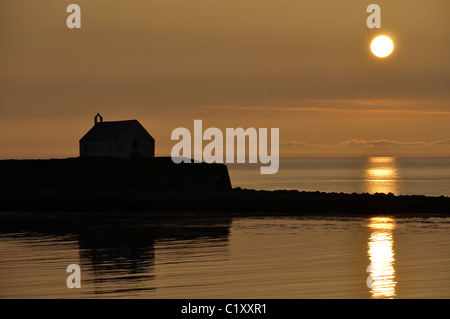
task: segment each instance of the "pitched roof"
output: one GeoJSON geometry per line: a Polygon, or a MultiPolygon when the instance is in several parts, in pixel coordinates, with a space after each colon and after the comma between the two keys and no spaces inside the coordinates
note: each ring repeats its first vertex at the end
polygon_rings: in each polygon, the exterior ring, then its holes
{"type": "MultiPolygon", "coordinates": [[[[89,141],[107,140],[111,140],[118,139],[123,132],[133,125],[139,125],[145,130],[137,120],[127,120],[123,121],[100,122],[94,125],[80,140],[80,142],[89,141]]],[[[152,139],[154,138],[150,136],[152,139]]]]}

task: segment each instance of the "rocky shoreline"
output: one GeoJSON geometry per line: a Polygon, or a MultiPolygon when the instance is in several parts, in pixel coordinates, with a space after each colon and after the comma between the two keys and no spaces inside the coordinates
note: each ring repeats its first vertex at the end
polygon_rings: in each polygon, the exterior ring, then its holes
{"type": "Polygon", "coordinates": [[[327,215],[344,215],[361,216],[378,214],[397,215],[420,215],[427,216],[450,215],[450,197],[402,196],[395,196],[391,194],[355,194],[311,192],[282,190],[278,191],[261,191],[235,188],[229,191],[216,192],[162,191],[86,191],[66,191],[62,190],[46,191],[30,191],[0,193],[0,211],[7,212],[25,211],[30,212],[97,212],[101,213],[128,212],[139,212],[149,214],[196,214],[238,216],[261,215],[283,215],[296,216],[316,214],[327,215]]]}

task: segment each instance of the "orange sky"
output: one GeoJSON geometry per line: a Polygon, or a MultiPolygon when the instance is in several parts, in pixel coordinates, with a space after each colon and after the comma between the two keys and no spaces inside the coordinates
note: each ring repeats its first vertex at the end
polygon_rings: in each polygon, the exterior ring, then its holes
{"type": "Polygon", "coordinates": [[[407,0],[396,1],[326,0],[310,1],[288,0],[127,0],[78,0],[82,11],[82,30],[69,30],[66,26],[66,8],[70,1],[54,0],[5,0],[0,3],[0,158],[41,158],[78,156],[78,141],[92,125],[94,115],[99,111],[106,120],[138,119],[156,139],[156,153],[160,156],[169,155],[174,142],[170,140],[171,131],[180,126],[192,128],[194,119],[203,119],[203,127],[280,127],[281,156],[450,156],[450,39],[448,35],[450,4],[448,0],[407,0]],[[380,33],[391,35],[396,45],[393,55],[386,59],[377,59],[368,51],[371,38],[380,33]],[[382,11],[382,29],[373,31],[366,27],[366,7],[371,3],[380,4],[382,11]]]}

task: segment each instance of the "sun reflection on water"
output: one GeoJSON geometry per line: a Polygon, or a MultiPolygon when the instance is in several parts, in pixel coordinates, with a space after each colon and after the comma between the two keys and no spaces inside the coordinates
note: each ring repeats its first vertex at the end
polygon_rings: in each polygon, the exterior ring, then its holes
{"type": "Polygon", "coordinates": [[[368,253],[370,261],[370,265],[368,269],[370,273],[371,289],[370,291],[373,298],[392,298],[396,295],[395,290],[396,285],[394,264],[395,260],[394,256],[393,239],[392,231],[395,227],[395,221],[393,218],[385,217],[374,217],[370,219],[369,227],[372,229],[369,240],[368,247],[368,253]]]}
{"type": "Polygon", "coordinates": [[[386,194],[391,193],[395,194],[398,193],[398,188],[397,181],[398,175],[396,162],[396,158],[392,157],[370,157],[366,166],[364,177],[365,191],[369,193],[384,193],[386,194]]]}

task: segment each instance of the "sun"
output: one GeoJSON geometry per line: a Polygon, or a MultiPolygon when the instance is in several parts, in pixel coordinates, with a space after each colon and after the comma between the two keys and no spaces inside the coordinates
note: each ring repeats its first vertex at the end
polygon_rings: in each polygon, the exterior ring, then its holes
{"type": "Polygon", "coordinates": [[[371,43],[371,50],[374,55],[380,58],[384,58],[388,56],[393,52],[394,48],[394,44],[393,42],[388,36],[384,35],[381,35],[374,38],[371,43]]]}

